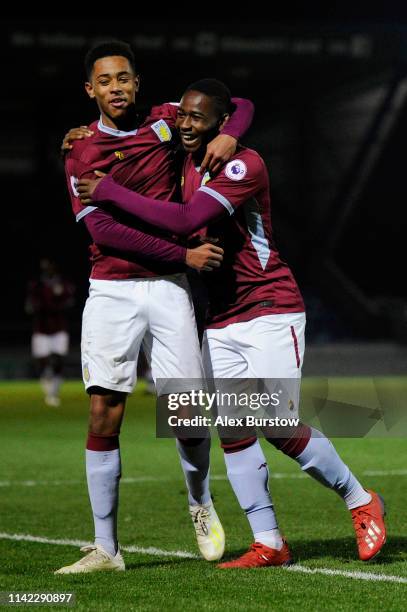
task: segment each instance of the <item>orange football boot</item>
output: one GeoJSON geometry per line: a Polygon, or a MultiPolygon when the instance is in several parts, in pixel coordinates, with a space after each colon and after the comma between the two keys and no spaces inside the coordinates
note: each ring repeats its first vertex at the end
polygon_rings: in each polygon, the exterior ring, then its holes
{"type": "Polygon", "coordinates": [[[383,499],[378,494],[370,490],[366,491],[371,494],[372,498],[371,502],[363,506],[357,507],[351,510],[352,519],[355,531],[359,555],[359,558],[364,561],[370,560],[378,554],[386,541],[386,528],[384,523],[385,509],[383,499]]]}
{"type": "Polygon", "coordinates": [[[240,557],[232,561],[222,563],[217,565],[218,568],[226,569],[233,568],[253,568],[271,566],[289,566],[292,562],[291,555],[286,541],[284,539],[282,550],[273,549],[261,543],[257,542],[251,544],[249,550],[240,557]]]}

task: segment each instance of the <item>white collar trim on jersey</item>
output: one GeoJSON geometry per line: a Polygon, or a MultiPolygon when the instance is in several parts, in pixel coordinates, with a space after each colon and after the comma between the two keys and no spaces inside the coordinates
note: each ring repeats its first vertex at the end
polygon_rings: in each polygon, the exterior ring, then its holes
{"type": "Polygon", "coordinates": [[[102,132],[118,137],[123,137],[132,135],[136,135],[138,130],[137,129],[130,131],[123,131],[103,125],[102,117],[100,117],[98,124],[98,129],[102,132]]]}

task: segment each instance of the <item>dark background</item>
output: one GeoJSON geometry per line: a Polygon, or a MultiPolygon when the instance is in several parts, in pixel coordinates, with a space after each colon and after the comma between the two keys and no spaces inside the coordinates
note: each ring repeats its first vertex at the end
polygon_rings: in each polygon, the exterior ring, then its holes
{"type": "Polygon", "coordinates": [[[74,341],[79,337],[80,315],[88,288],[87,230],[75,222],[68,199],[59,148],[64,133],[72,126],[89,123],[99,115],[84,91],[83,56],[90,45],[108,38],[120,38],[132,43],[142,78],[140,105],[178,100],[187,84],[208,75],[226,81],[235,96],[249,97],[257,107],[254,123],[244,143],[257,149],[267,161],[271,178],[273,224],[279,249],[294,271],[306,300],[308,315],[308,342],[384,340],[407,343],[407,293],[405,248],[407,223],[405,152],[407,128],[407,28],[401,20],[393,24],[387,16],[299,14],[300,19],[248,18],[240,8],[233,16],[198,20],[190,10],[184,18],[171,18],[161,11],[139,18],[72,19],[54,18],[31,20],[8,18],[1,37],[3,82],[0,169],[2,197],[3,291],[0,333],[7,346],[28,346],[30,323],[23,310],[27,282],[37,269],[40,256],[56,257],[67,276],[77,284],[77,301],[72,323],[74,341]]]}

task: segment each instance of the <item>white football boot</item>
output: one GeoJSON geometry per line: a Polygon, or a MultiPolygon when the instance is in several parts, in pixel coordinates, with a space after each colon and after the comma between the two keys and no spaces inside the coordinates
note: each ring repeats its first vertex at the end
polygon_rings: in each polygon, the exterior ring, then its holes
{"type": "Polygon", "coordinates": [[[82,547],[79,551],[88,553],[78,561],[70,565],[61,568],[53,573],[56,574],[68,574],[87,573],[101,571],[125,571],[125,564],[119,550],[114,557],[107,553],[102,546],[94,544],[82,547]]]}
{"type": "Polygon", "coordinates": [[[208,561],[214,561],[218,560],[223,556],[225,545],[225,534],[213,504],[212,501],[204,505],[198,505],[188,506],[196,534],[198,546],[203,557],[208,561]]]}

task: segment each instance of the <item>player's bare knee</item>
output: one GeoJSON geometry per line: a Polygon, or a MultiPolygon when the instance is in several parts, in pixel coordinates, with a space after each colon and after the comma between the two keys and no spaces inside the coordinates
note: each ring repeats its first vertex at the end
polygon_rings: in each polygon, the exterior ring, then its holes
{"type": "Polygon", "coordinates": [[[126,397],[125,393],[94,387],[90,390],[90,399],[91,397],[90,408],[89,429],[92,433],[99,434],[110,434],[119,432],[124,412],[126,397]]]}

